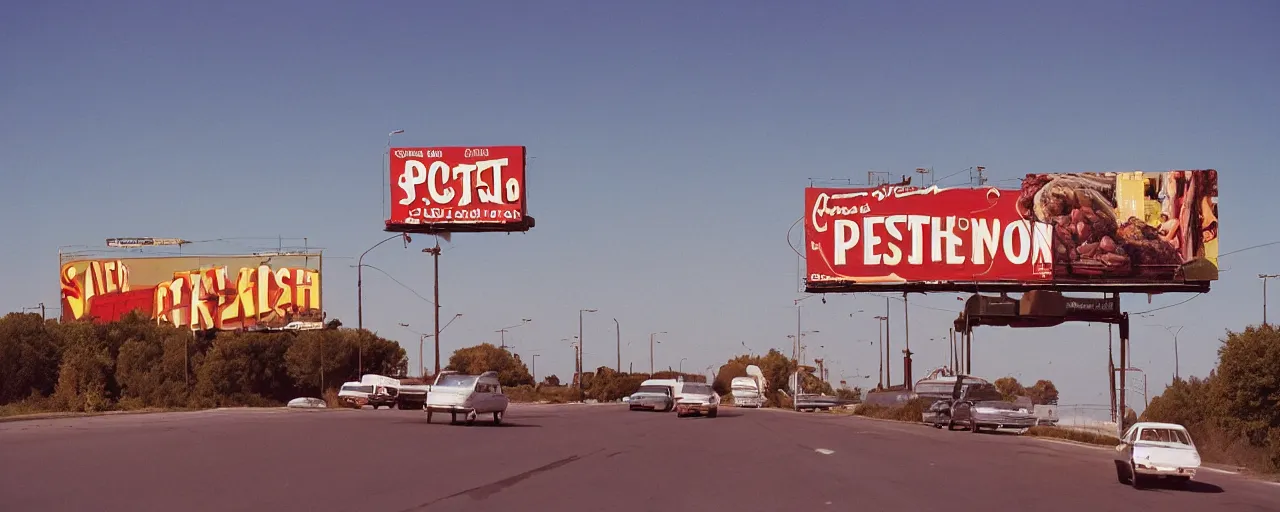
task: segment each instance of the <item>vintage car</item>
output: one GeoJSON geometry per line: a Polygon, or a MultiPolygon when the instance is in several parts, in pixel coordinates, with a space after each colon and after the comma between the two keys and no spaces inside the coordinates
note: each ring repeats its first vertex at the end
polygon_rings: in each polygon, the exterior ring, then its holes
{"type": "Polygon", "coordinates": [[[391,408],[396,402],[396,389],[385,386],[362,382],[345,382],[339,390],[338,398],[345,407],[360,408],[366,405],[371,405],[375,409],[384,406],[391,408]]]}
{"type": "Polygon", "coordinates": [[[1160,478],[1172,479],[1177,485],[1186,485],[1194,476],[1201,463],[1201,459],[1189,433],[1182,425],[1169,423],[1141,422],[1133,425],[1127,430],[1116,449],[1115,463],[1118,480],[1139,489],[1147,479],[1160,478]]]}
{"type": "Polygon", "coordinates": [[[642,385],[638,390],[627,398],[627,402],[630,410],[645,410],[667,412],[671,411],[674,407],[675,403],[670,387],[658,385],[642,385]]]}
{"type": "Polygon", "coordinates": [[[494,425],[500,425],[510,400],[503,394],[497,372],[491,371],[485,372],[480,375],[469,375],[451,371],[442,371],[436,378],[427,395],[424,407],[427,417],[427,423],[431,422],[433,413],[439,412],[451,414],[451,423],[456,423],[458,415],[463,415],[466,425],[472,425],[479,415],[492,415],[494,425]]]}
{"type": "Polygon", "coordinates": [[[682,382],[677,393],[675,406],[678,417],[702,415],[713,419],[717,416],[720,397],[709,384],[697,382],[682,382]]]}
{"type": "Polygon", "coordinates": [[[1005,401],[994,385],[984,380],[962,375],[955,381],[953,398],[947,403],[934,403],[924,415],[937,427],[946,426],[950,431],[958,427],[966,428],[971,432],[976,433],[982,429],[1016,429],[1024,431],[1037,424],[1037,417],[1021,405],[1005,401]]]}

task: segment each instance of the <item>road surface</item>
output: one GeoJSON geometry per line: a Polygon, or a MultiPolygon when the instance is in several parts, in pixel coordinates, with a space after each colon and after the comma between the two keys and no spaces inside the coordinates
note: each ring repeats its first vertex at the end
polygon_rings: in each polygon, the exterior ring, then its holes
{"type": "Polygon", "coordinates": [[[386,512],[451,510],[674,511],[946,510],[951,511],[1247,511],[1280,510],[1280,487],[1232,475],[1205,472],[1190,490],[1156,489],[1138,491],[1117,482],[1109,451],[1008,435],[976,434],[858,418],[784,411],[723,409],[719,418],[677,418],[674,413],[630,412],[620,405],[512,405],[503,427],[427,425],[421,412],[390,410],[230,410],[0,422],[0,509],[16,511],[185,511],[281,510],[386,512]]]}

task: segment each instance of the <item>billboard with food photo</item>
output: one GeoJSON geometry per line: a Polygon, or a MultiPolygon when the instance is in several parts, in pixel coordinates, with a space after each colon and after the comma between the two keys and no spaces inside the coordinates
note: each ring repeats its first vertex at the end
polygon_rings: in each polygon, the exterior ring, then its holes
{"type": "Polygon", "coordinates": [[[805,249],[808,291],[969,291],[992,286],[1008,290],[1073,286],[1099,291],[1171,291],[1217,279],[1217,172],[1199,171],[1056,174],[1028,174],[1021,189],[884,186],[876,188],[806,188],[805,249]]]}
{"type": "Polygon", "coordinates": [[[84,259],[65,261],[59,268],[63,322],[87,319],[102,323],[117,320],[132,311],[139,311],[148,318],[193,330],[280,329],[306,329],[323,327],[320,272],[321,256],[317,254],[276,254],[84,259]]]}
{"type": "Polygon", "coordinates": [[[391,206],[385,230],[396,232],[423,233],[496,231],[501,232],[526,231],[533,226],[532,218],[527,216],[525,186],[526,150],[524,146],[482,146],[478,147],[407,147],[390,149],[390,190],[391,206]]]}

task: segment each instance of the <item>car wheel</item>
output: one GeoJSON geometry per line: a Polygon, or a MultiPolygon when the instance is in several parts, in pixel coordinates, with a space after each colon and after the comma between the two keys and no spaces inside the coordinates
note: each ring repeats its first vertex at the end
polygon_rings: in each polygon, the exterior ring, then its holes
{"type": "Polygon", "coordinates": [[[976,419],[971,419],[969,422],[969,428],[971,433],[978,433],[979,431],[979,427],[976,421],[976,419]]]}
{"type": "Polygon", "coordinates": [[[495,425],[501,425],[502,420],[503,416],[503,412],[497,411],[493,413],[493,421],[495,425]]]}
{"type": "Polygon", "coordinates": [[[707,417],[710,418],[716,418],[718,413],[718,409],[712,409],[708,412],[707,417]]]}
{"type": "Polygon", "coordinates": [[[1135,464],[1131,461],[1129,466],[1130,474],[1130,483],[1132,487],[1136,490],[1142,489],[1142,485],[1141,476],[1136,472],[1136,468],[1135,464]]]}
{"type": "Polygon", "coordinates": [[[380,407],[376,404],[375,404],[371,407],[375,410],[376,410],[380,407]]]}
{"type": "Polygon", "coordinates": [[[1129,484],[1127,467],[1126,469],[1121,462],[1117,460],[1114,463],[1117,478],[1119,483],[1127,485],[1129,484]]]}
{"type": "Polygon", "coordinates": [[[426,413],[426,419],[428,424],[430,424],[432,420],[432,412],[428,410],[426,413]]]}

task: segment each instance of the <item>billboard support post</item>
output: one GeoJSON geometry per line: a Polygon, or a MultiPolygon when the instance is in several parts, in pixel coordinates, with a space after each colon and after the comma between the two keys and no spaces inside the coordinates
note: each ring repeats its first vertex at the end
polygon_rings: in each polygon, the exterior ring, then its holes
{"type": "Polygon", "coordinates": [[[904,388],[910,391],[913,387],[911,380],[911,354],[909,340],[909,300],[907,292],[903,292],[904,308],[904,336],[905,340],[904,361],[904,388]]]}
{"type": "Polygon", "coordinates": [[[1119,406],[1119,413],[1117,422],[1118,432],[1117,437],[1123,437],[1125,430],[1125,420],[1127,416],[1126,403],[1126,370],[1128,366],[1128,344],[1130,333],[1129,318],[1128,313],[1124,313],[1120,320],[1120,347],[1119,392],[1118,400],[1119,406]]]}
{"type": "Polygon", "coordinates": [[[884,355],[885,361],[885,385],[892,388],[891,367],[891,361],[890,357],[891,351],[890,322],[889,320],[890,314],[890,298],[886,297],[885,333],[885,351],[884,355]]]}
{"type": "MultiPolygon", "coordinates": [[[[438,238],[435,246],[422,251],[432,255],[433,259],[433,272],[434,276],[433,283],[434,337],[434,375],[438,375],[440,371],[440,325],[439,316],[440,312],[439,293],[439,258],[441,251],[438,238]]],[[[425,368],[421,351],[420,351],[419,366],[425,374],[425,368]]]]}

